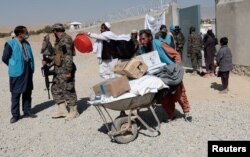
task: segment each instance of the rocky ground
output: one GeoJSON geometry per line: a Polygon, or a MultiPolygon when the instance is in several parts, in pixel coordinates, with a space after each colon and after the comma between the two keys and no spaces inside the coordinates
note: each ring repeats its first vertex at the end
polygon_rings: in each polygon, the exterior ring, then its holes
{"type": "MultiPolygon", "coordinates": [[[[34,119],[22,119],[14,124],[8,123],[11,117],[10,110],[10,97],[7,72],[6,66],[0,62],[0,69],[1,73],[0,82],[1,107],[0,114],[0,156],[80,156],[120,156],[124,157],[131,156],[143,157],[156,156],[169,156],[173,157],[178,156],[188,157],[189,156],[194,157],[207,156],[207,144],[209,140],[250,140],[250,93],[250,78],[236,75],[230,75],[230,93],[222,95],[218,93],[221,87],[220,79],[216,77],[208,78],[203,78],[199,76],[194,76],[190,74],[185,75],[184,81],[191,106],[191,112],[193,119],[191,123],[183,121],[182,112],[178,104],[176,111],[178,116],[176,120],[167,123],[161,122],[160,136],[152,137],[146,130],[142,128],[136,140],[128,144],[118,144],[111,141],[108,136],[102,121],[96,110],[93,106],[89,106],[86,102],[88,98],[91,86],[101,81],[98,75],[98,62],[93,54],[77,54],[75,61],[78,69],[76,76],[76,86],[78,97],[78,107],[81,114],[80,117],[69,122],[65,122],[64,119],[50,119],[55,107],[52,100],[48,100],[43,78],[40,69],[41,64],[40,47],[40,43],[31,43],[35,54],[36,66],[36,71],[34,75],[34,89],[33,93],[32,110],[38,117],[34,119]]],[[[161,107],[157,107],[156,111],[161,121],[167,117],[161,107]]],[[[148,112],[143,112],[141,116],[153,125],[154,125],[152,118],[148,112]]],[[[112,116],[116,117],[119,113],[115,111],[110,111],[112,116]]],[[[2,53],[3,48],[1,43],[0,49],[2,53]]]]}

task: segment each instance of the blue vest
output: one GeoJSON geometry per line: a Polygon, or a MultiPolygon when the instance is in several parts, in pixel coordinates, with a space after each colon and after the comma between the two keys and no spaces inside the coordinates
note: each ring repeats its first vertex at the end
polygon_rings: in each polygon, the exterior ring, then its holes
{"type": "MultiPolygon", "coordinates": [[[[173,64],[174,63],[169,57],[166,53],[161,44],[161,40],[159,39],[153,39],[152,43],[153,45],[153,49],[157,51],[159,55],[161,62],[165,63],[169,65],[169,64],[173,64]]],[[[141,52],[142,54],[146,53],[145,50],[145,48],[143,47],[141,47],[141,52]]]]}
{"type": "Polygon", "coordinates": [[[168,32],[166,36],[164,40],[161,36],[160,39],[161,40],[165,42],[169,45],[173,44],[172,43],[171,36],[168,32]]]}
{"type": "MultiPolygon", "coordinates": [[[[7,41],[8,45],[12,48],[12,53],[11,57],[8,62],[8,72],[10,77],[17,77],[21,76],[24,72],[24,61],[23,52],[19,42],[16,38],[7,41]]],[[[30,66],[32,70],[33,73],[34,71],[34,60],[31,47],[29,43],[27,41],[23,41],[25,42],[23,43],[27,54],[30,61],[30,66]]]]}

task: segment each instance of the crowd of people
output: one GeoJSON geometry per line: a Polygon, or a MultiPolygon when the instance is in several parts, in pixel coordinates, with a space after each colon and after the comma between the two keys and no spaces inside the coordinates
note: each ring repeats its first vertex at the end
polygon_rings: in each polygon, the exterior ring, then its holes
{"type": "Polygon", "coordinates": [[[203,77],[207,78],[215,76],[221,77],[222,87],[224,88],[219,93],[224,94],[228,93],[229,89],[228,87],[229,73],[233,68],[232,61],[232,54],[230,49],[228,46],[228,38],[223,36],[220,40],[220,48],[217,52],[216,45],[218,45],[218,40],[215,36],[212,30],[213,29],[208,29],[207,33],[203,37],[199,34],[195,32],[195,28],[194,27],[190,27],[190,34],[188,40],[188,57],[191,57],[191,61],[193,69],[193,74],[195,75],[199,74],[202,75],[202,57],[201,50],[204,50],[205,66],[206,71],[204,76],[203,77]],[[217,66],[218,67],[219,67],[218,71],[216,71],[217,66]]]}
{"type": "MultiPolygon", "coordinates": [[[[161,62],[168,64],[182,64],[183,55],[183,51],[186,40],[179,26],[170,25],[169,27],[162,25],[157,33],[153,34],[150,29],[136,30],[132,30],[131,34],[127,35],[117,35],[111,31],[111,24],[106,22],[101,25],[100,34],[86,32],[82,33],[96,40],[93,46],[93,50],[99,60],[99,74],[104,79],[109,79],[114,77],[113,67],[119,59],[125,59],[122,54],[118,54],[113,48],[113,41],[123,40],[128,42],[132,40],[135,51],[130,56],[135,56],[153,51],[157,51],[160,57],[161,62]]],[[[65,120],[71,120],[79,116],[77,109],[77,96],[75,88],[75,78],[76,66],[73,61],[75,54],[73,39],[65,33],[65,29],[63,24],[57,23],[52,26],[52,30],[56,40],[54,46],[51,45],[49,35],[45,35],[42,47],[43,60],[42,63],[50,68],[53,75],[51,90],[52,95],[57,107],[51,118],[65,118],[65,120]]],[[[20,98],[22,95],[23,117],[35,118],[37,116],[31,113],[31,96],[33,87],[34,60],[31,46],[27,40],[29,36],[28,29],[24,26],[17,26],[14,31],[15,37],[7,41],[5,45],[2,60],[8,67],[9,80],[11,96],[11,109],[12,117],[9,123],[14,123],[21,119],[19,105],[20,98]]],[[[196,32],[194,27],[190,27],[190,33],[188,37],[188,43],[187,56],[190,57],[195,76],[201,67],[201,58],[202,60],[201,50],[204,48],[206,65],[206,73],[203,77],[209,77],[214,76],[215,72],[214,60],[216,54],[216,63],[219,68],[218,76],[221,77],[223,88],[222,93],[228,93],[228,84],[229,74],[232,69],[232,55],[230,50],[227,45],[228,43],[228,38],[224,37],[220,39],[221,48],[217,53],[215,47],[218,42],[211,29],[207,33],[202,40],[201,34],[196,32]]],[[[175,91],[163,97],[160,101],[168,116],[169,121],[175,119],[175,103],[178,102],[182,108],[186,120],[191,120],[190,109],[190,105],[186,93],[185,87],[183,81],[179,86],[175,88],[175,91]]]]}

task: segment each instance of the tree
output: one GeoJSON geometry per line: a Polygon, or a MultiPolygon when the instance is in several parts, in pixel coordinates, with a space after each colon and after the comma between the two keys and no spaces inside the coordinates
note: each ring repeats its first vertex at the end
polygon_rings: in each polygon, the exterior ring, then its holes
{"type": "Polygon", "coordinates": [[[11,36],[11,32],[9,33],[0,33],[0,38],[8,37],[11,36]]]}
{"type": "Polygon", "coordinates": [[[44,27],[42,31],[44,33],[52,33],[52,27],[48,25],[44,27]]]}

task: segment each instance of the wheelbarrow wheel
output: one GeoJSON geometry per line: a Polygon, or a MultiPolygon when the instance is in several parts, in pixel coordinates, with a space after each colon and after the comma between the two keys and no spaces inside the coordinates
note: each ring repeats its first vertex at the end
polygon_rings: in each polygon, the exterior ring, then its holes
{"type": "MultiPolygon", "coordinates": [[[[137,124],[133,122],[132,122],[131,126],[128,131],[125,132],[117,135],[115,136],[114,137],[114,138],[117,143],[124,144],[128,143],[136,139],[137,135],[138,135],[137,124]]],[[[121,130],[122,129],[126,128],[128,125],[128,117],[121,117],[114,120],[114,125],[112,125],[112,129],[111,127],[112,132],[116,132],[121,130]]]]}

